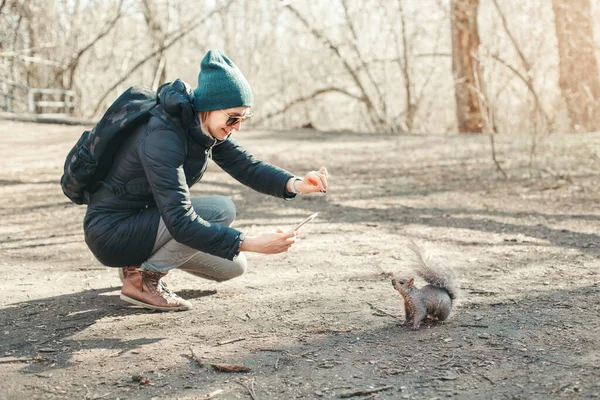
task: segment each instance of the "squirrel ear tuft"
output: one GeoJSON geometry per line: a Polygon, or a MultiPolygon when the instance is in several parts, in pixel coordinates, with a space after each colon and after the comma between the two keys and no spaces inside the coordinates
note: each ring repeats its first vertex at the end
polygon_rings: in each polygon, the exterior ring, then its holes
{"type": "Polygon", "coordinates": [[[414,278],[410,278],[407,283],[407,285],[409,288],[413,286],[414,282],[414,278]]]}

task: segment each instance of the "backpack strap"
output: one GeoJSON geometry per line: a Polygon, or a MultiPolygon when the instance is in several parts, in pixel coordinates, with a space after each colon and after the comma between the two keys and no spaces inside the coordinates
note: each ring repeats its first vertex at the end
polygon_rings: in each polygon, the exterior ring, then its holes
{"type": "Polygon", "coordinates": [[[139,180],[139,181],[134,180],[126,184],[122,185],[112,185],[106,182],[102,181],[102,186],[95,192],[90,196],[91,200],[96,201],[109,197],[118,196],[122,196],[131,194],[138,195],[146,195],[151,194],[151,190],[147,182],[143,178],[143,181],[139,180]]]}
{"type": "Polygon", "coordinates": [[[111,185],[103,182],[103,186],[109,189],[113,193],[120,196],[129,194],[140,195],[146,195],[152,192],[151,191],[147,181],[139,182],[135,182],[135,180],[123,185],[111,185]]]}

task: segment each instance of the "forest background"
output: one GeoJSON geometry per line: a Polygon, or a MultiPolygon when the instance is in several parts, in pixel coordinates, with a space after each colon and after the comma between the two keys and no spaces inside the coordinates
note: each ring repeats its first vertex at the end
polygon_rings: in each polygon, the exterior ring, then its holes
{"type": "MultiPolygon", "coordinates": [[[[527,133],[537,142],[540,135],[555,132],[585,132],[598,130],[600,88],[596,52],[599,33],[592,30],[600,19],[598,0],[365,0],[307,1],[256,0],[250,1],[214,0],[194,1],[150,0],[0,0],[0,106],[11,113],[25,110],[24,92],[29,88],[65,89],[74,92],[72,114],[95,121],[120,92],[132,85],[141,84],[155,88],[179,77],[195,88],[200,60],[208,49],[219,48],[232,58],[247,76],[255,93],[253,128],[287,128],[308,127],[324,130],[389,133],[404,132],[450,132],[527,133]]],[[[58,111],[37,108],[36,112],[58,111]]]]}

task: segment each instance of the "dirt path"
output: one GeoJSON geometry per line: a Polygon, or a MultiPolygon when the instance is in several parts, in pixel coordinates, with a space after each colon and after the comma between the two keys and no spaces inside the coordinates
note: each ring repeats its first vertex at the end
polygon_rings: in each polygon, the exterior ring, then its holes
{"type": "Polygon", "coordinates": [[[306,131],[240,133],[240,141],[259,157],[299,174],[326,164],[331,173],[331,187],[326,196],[305,197],[291,202],[268,198],[240,186],[213,165],[193,193],[230,195],[238,206],[237,227],[251,234],[291,225],[317,210],[320,218],[305,227],[303,239],[287,254],[274,256],[249,254],[250,269],[243,277],[221,284],[196,279],[178,270],[169,275],[169,286],[196,305],[186,313],[154,313],[128,307],[118,299],[120,286],[116,271],[99,265],[83,243],[81,224],[84,208],[70,204],[57,185],[65,155],[83,128],[0,121],[0,267],[2,272],[0,310],[0,390],[1,399],[201,399],[212,393],[214,399],[332,399],[362,389],[353,399],[499,399],[598,398],[600,391],[600,279],[598,273],[600,249],[600,134],[553,136],[541,143],[533,179],[528,179],[529,138],[501,137],[498,155],[511,179],[504,181],[491,162],[486,137],[431,135],[384,136],[306,131]],[[464,295],[453,319],[444,325],[426,324],[417,332],[396,324],[404,317],[400,298],[390,284],[391,275],[411,273],[406,243],[411,239],[461,271],[464,295]],[[239,364],[251,368],[251,372],[234,374],[215,371],[211,363],[239,364]]]}

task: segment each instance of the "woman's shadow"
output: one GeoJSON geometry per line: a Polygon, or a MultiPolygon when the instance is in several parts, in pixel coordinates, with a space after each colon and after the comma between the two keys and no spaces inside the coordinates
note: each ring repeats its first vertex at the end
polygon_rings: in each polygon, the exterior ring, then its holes
{"type": "MultiPolygon", "coordinates": [[[[73,365],[72,356],[74,352],[89,349],[104,349],[113,351],[117,354],[121,354],[143,345],[158,342],[163,337],[144,338],[128,340],[124,337],[74,339],[73,336],[103,320],[118,319],[141,314],[155,313],[155,311],[130,306],[119,299],[119,289],[114,287],[99,289],[93,289],[75,293],[11,304],[0,309],[0,363],[24,363],[23,373],[38,373],[47,369],[62,368],[73,365]]],[[[216,290],[188,290],[180,293],[187,298],[199,298],[215,294],[216,290]]]]}

